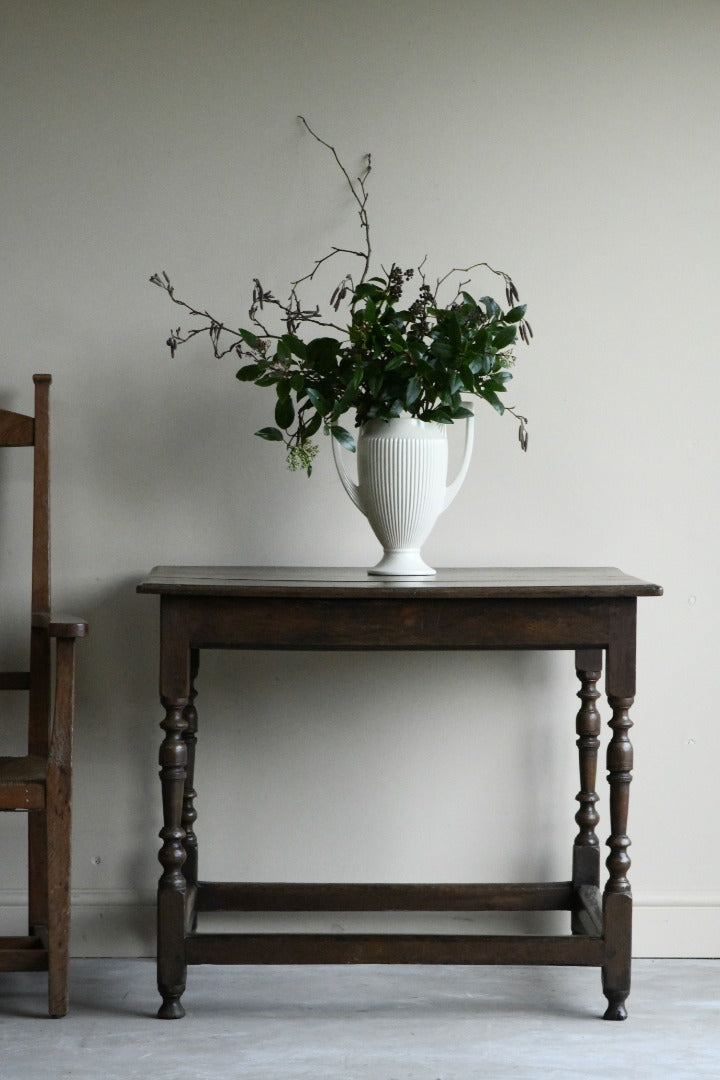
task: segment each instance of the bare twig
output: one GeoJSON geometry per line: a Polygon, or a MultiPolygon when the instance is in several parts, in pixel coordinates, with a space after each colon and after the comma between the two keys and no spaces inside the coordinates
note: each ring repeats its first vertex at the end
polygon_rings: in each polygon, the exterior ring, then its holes
{"type": "Polygon", "coordinates": [[[307,274],[291,282],[294,291],[296,287],[305,282],[313,279],[318,269],[326,262],[338,254],[347,254],[357,256],[364,260],[366,259],[366,253],[350,249],[333,246],[330,252],[321,258],[316,260],[313,269],[307,274]]]}
{"type": "MultiPolygon", "coordinates": [[[[338,166],[345,177],[353,197],[357,203],[361,226],[365,239],[365,252],[348,251],[347,253],[357,255],[365,261],[359,284],[365,280],[369,271],[371,253],[370,228],[367,210],[368,193],[365,184],[372,167],[371,154],[366,154],[366,166],[360,176],[354,182],[340,158],[334,146],[323,139],[311,128],[304,116],[299,115],[299,119],[312,137],[331,152],[338,166]]],[[[323,261],[343,249],[334,249],[323,261]]],[[[297,283],[305,279],[301,278],[297,283]]]]}
{"type": "Polygon", "coordinates": [[[514,285],[508,274],[503,271],[496,269],[486,262],[478,262],[464,268],[452,268],[445,274],[436,280],[435,295],[436,299],[438,292],[443,283],[454,274],[459,273],[469,273],[481,267],[487,269],[493,274],[502,278],[505,282],[507,289],[512,289],[516,293],[514,285]]]}

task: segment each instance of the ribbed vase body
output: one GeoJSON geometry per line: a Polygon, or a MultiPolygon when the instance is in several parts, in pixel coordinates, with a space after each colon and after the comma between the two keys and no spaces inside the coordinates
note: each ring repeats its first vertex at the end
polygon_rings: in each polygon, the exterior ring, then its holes
{"type": "Polygon", "coordinates": [[[358,439],[358,484],[363,510],[385,553],[383,560],[370,573],[423,575],[434,572],[420,558],[420,548],[429,535],[444,505],[446,489],[448,453],[445,426],[408,418],[401,418],[390,421],[372,421],[363,426],[358,439]]]}
{"type": "Polygon", "coordinates": [[[422,560],[420,549],[440,514],[452,503],[467,473],[473,446],[474,416],[471,403],[466,403],[464,453],[459,472],[451,484],[447,485],[448,450],[447,425],[426,422],[412,417],[401,417],[388,421],[372,420],[361,427],[357,442],[358,483],[347,474],[339,442],[333,441],[333,455],[340,480],[351,500],[367,518],[384,551],[383,559],[367,573],[374,575],[401,577],[427,577],[436,572],[422,560]]]}

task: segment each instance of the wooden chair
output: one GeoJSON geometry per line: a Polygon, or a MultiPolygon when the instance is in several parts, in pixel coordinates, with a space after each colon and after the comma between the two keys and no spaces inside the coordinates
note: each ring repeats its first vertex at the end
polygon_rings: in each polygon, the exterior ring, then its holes
{"type": "Polygon", "coordinates": [[[31,617],[29,671],[0,673],[0,690],[29,692],[28,753],[19,757],[0,757],[0,810],[28,812],[28,937],[0,937],[0,971],[49,971],[49,1015],[56,1017],[66,1014],[68,1007],[72,731],[74,706],[74,641],[88,632],[84,620],[50,614],[49,452],[49,374],[33,375],[35,386],[35,417],[0,410],[0,447],[33,447],[34,453],[31,617]],[[51,686],[54,667],[54,696],[51,686]]]}

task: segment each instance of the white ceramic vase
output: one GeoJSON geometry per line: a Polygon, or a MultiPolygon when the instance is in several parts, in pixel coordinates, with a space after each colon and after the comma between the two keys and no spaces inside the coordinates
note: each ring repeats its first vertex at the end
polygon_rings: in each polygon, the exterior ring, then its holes
{"type": "Polygon", "coordinates": [[[333,439],[333,454],[341,482],[353,502],[367,518],[384,551],[382,560],[367,572],[372,575],[399,577],[424,577],[434,575],[436,571],[426,564],[421,557],[421,547],[429,535],[438,517],[453,501],[466,475],[473,445],[474,415],[467,418],[463,460],[457,476],[448,487],[447,480],[448,456],[447,425],[426,422],[410,417],[402,417],[388,421],[373,420],[361,427],[357,442],[357,484],[348,476],[339,444],[333,439]]]}

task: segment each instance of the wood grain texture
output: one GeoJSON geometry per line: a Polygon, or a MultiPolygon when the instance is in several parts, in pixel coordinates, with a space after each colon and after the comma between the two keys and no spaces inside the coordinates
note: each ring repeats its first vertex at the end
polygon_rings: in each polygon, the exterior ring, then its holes
{"type": "Polygon", "coordinates": [[[189,936],[187,943],[187,958],[189,964],[418,964],[441,965],[464,964],[579,966],[597,966],[602,962],[603,943],[597,938],[574,936],[453,935],[412,934],[207,934],[189,936]]]}
{"type": "Polygon", "coordinates": [[[456,911],[542,911],[571,910],[575,901],[572,882],[538,883],[431,884],[341,883],[203,883],[198,884],[197,907],[198,912],[223,911],[325,912],[456,911]]]}
{"type": "Polygon", "coordinates": [[[364,569],[336,567],[270,567],[156,566],[137,588],[138,592],[156,594],[250,596],[293,595],[342,598],[364,593],[400,599],[418,595],[428,596],[519,597],[624,596],[632,597],[662,595],[661,587],[626,574],[615,568],[593,567],[505,568],[441,568],[432,579],[381,579],[370,577],[364,569]]]}

